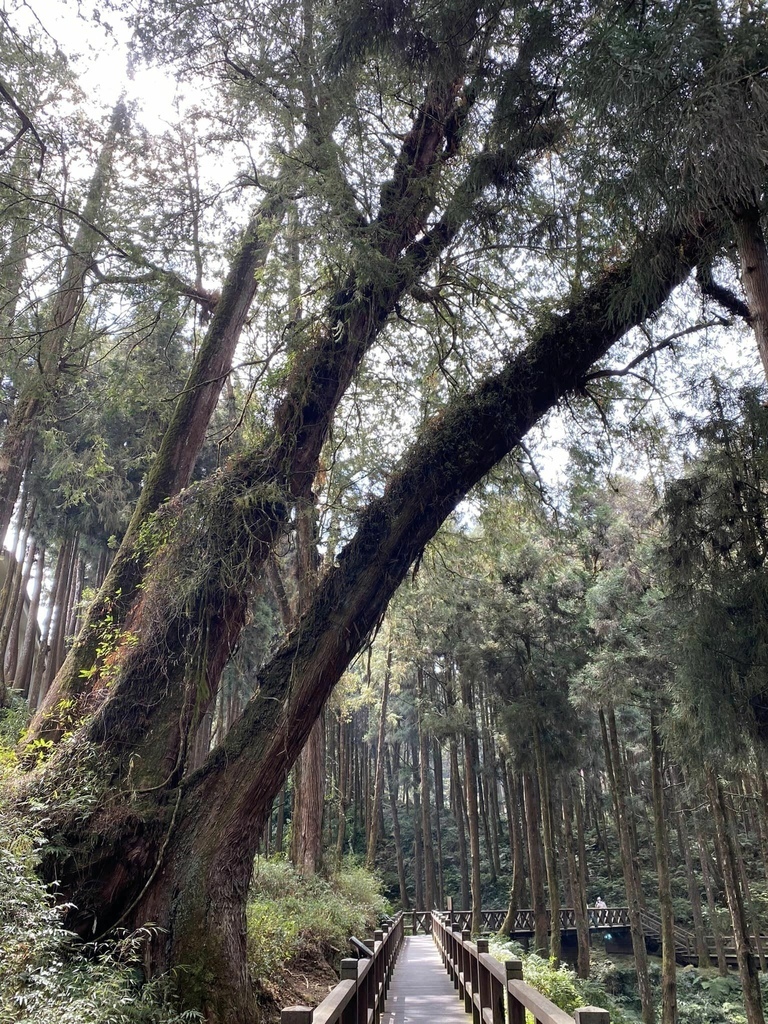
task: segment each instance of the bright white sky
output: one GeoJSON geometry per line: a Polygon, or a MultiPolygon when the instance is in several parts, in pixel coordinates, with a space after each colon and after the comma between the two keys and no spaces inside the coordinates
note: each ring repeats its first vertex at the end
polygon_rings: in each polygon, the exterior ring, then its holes
{"type": "Polygon", "coordinates": [[[140,119],[149,131],[160,131],[173,117],[177,86],[172,78],[159,69],[144,69],[136,72],[131,80],[128,75],[127,49],[130,37],[129,27],[112,11],[103,16],[111,31],[107,30],[93,19],[90,12],[101,9],[98,2],[69,0],[29,0],[11,16],[12,23],[20,29],[37,21],[70,59],[85,93],[92,98],[95,110],[109,111],[124,91],[128,100],[136,100],[140,105],[140,119]]]}

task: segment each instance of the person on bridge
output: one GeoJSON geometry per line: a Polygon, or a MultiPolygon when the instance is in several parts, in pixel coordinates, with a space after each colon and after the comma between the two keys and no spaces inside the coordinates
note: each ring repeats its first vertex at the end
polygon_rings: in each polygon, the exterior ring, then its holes
{"type": "Polygon", "coordinates": [[[601,896],[598,896],[595,902],[595,909],[607,909],[607,905],[601,896]]]}

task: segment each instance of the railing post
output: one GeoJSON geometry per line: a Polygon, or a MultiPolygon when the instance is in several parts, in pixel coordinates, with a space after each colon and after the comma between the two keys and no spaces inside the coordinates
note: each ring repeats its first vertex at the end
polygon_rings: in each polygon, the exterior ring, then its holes
{"type": "Polygon", "coordinates": [[[593,1007],[584,1007],[574,1010],[574,1018],[577,1024],[610,1024],[610,1016],[609,1011],[601,1008],[593,1007]]]}
{"type": "Polygon", "coordinates": [[[374,966],[375,970],[374,991],[374,1023],[378,1024],[380,1019],[382,1010],[385,990],[385,958],[382,946],[384,935],[383,930],[374,930],[374,954],[379,954],[376,958],[374,966]]]}
{"type": "Polygon", "coordinates": [[[355,993],[353,997],[349,1002],[342,1015],[342,1024],[357,1024],[358,1018],[358,996],[359,994],[357,981],[358,975],[358,961],[353,958],[345,958],[341,960],[340,969],[340,981],[355,981],[355,993]]]}
{"type": "Polygon", "coordinates": [[[472,1014],[473,1024],[480,1024],[481,1020],[481,1014],[475,998],[479,993],[480,986],[479,981],[480,964],[477,954],[477,945],[474,951],[470,948],[467,950],[469,957],[471,985],[471,1003],[470,1010],[472,1014]]]}
{"type": "Polygon", "coordinates": [[[461,957],[463,981],[463,991],[465,1012],[470,1013],[472,1008],[472,978],[471,955],[467,947],[467,943],[471,941],[471,931],[468,929],[463,929],[461,933],[461,957]]]}
{"type": "MultiPolygon", "coordinates": [[[[508,1018],[509,1024],[525,1024],[525,1008],[509,991],[507,984],[507,996],[508,1018]]],[[[507,983],[514,980],[523,980],[522,960],[518,959],[513,959],[505,962],[506,975],[507,983]]]]}
{"type": "Polygon", "coordinates": [[[307,1007],[300,1007],[295,1007],[282,1008],[280,1019],[281,1024],[313,1024],[314,1009],[307,1007]]]}
{"type": "Polygon", "coordinates": [[[489,943],[488,939],[482,938],[478,938],[476,944],[478,956],[478,987],[480,1004],[479,1013],[479,1021],[483,1022],[483,1010],[492,1008],[491,983],[491,975],[489,970],[482,962],[480,958],[482,954],[488,954],[489,950],[489,943]]]}
{"type": "Polygon", "coordinates": [[[457,923],[451,926],[450,938],[451,962],[452,966],[451,975],[456,989],[460,989],[460,973],[462,969],[461,952],[461,947],[459,941],[461,929],[457,923]]]}

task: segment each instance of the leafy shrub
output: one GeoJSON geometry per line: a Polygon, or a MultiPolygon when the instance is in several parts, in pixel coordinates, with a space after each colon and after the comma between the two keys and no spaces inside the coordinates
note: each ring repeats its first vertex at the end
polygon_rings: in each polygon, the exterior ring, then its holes
{"type": "MultiPolygon", "coordinates": [[[[632,1024],[637,1018],[628,1011],[617,1006],[597,981],[579,979],[573,970],[564,964],[557,968],[549,961],[537,955],[523,952],[516,942],[490,942],[489,951],[500,960],[507,960],[510,956],[523,958],[523,979],[570,1015],[578,1006],[595,1005],[610,1009],[611,1024],[632,1024]]],[[[528,1013],[529,1024],[532,1019],[528,1013]]]]}
{"type": "Polygon", "coordinates": [[[138,964],[146,934],[131,934],[119,942],[83,944],[80,939],[62,928],[62,908],[56,905],[51,891],[36,876],[34,868],[44,848],[41,839],[0,806],[0,1024],[33,1021],[37,1024],[184,1024],[201,1018],[199,1014],[189,1011],[180,1013],[175,1006],[170,977],[144,984],[138,964]]]}
{"type": "Polygon", "coordinates": [[[699,970],[692,968],[685,968],[677,973],[679,1018],[687,1024],[746,1024],[746,1017],[742,1000],[740,982],[735,975],[720,976],[712,970],[699,970]]]}
{"type": "Polygon", "coordinates": [[[0,780],[10,776],[17,765],[17,757],[15,749],[21,735],[27,726],[28,716],[27,702],[11,691],[9,706],[0,709],[0,780]]]}
{"type": "Polygon", "coordinates": [[[261,980],[269,978],[292,957],[313,949],[330,962],[337,962],[345,954],[349,936],[354,934],[362,938],[370,935],[377,926],[382,913],[388,912],[389,906],[380,893],[380,883],[376,877],[359,866],[349,865],[328,879],[302,877],[286,860],[259,860],[255,874],[247,909],[249,967],[254,978],[261,980]]]}

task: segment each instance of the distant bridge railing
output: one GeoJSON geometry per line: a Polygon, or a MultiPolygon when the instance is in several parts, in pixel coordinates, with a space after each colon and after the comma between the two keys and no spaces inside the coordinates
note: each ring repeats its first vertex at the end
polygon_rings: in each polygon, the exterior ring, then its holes
{"type": "Polygon", "coordinates": [[[467,1012],[472,1014],[473,1024],[525,1024],[526,1009],[530,1012],[537,1024],[573,1024],[574,1019],[579,1024],[609,1024],[609,1011],[594,1007],[583,1007],[575,1010],[573,1018],[522,979],[522,963],[518,958],[501,963],[488,953],[488,939],[470,940],[470,932],[457,924],[451,925],[447,913],[433,912],[431,916],[431,931],[448,973],[467,1012]]]}
{"type": "Polygon", "coordinates": [[[363,959],[342,959],[340,981],[317,1007],[296,1006],[281,1009],[281,1024],[368,1024],[380,1021],[394,966],[404,938],[403,914],[399,913],[385,929],[376,931],[373,938],[365,941],[371,952],[371,956],[363,959]]]}
{"type": "MultiPolygon", "coordinates": [[[[588,916],[589,928],[609,931],[612,929],[629,927],[629,913],[626,907],[588,908],[588,916]]],[[[432,930],[432,915],[430,911],[405,911],[406,927],[410,924],[413,934],[429,934],[432,930]]],[[[510,934],[533,934],[535,930],[535,914],[533,909],[521,909],[515,914],[510,934]]],[[[507,916],[507,910],[491,909],[481,911],[481,931],[499,932],[507,916]]],[[[459,925],[463,929],[471,928],[472,911],[461,911],[453,910],[439,913],[450,913],[452,923],[459,925]]],[[[571,908],[563,908],[560,912],[560,927],[562,931],[575,930],[576,926],[575,911],[571,908]]],[[[547,911],[547,930],[551,931],[551,914],[547,911]]]]}

